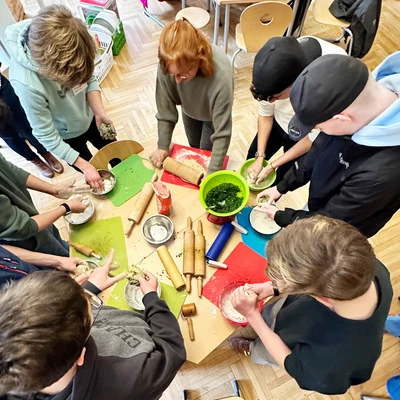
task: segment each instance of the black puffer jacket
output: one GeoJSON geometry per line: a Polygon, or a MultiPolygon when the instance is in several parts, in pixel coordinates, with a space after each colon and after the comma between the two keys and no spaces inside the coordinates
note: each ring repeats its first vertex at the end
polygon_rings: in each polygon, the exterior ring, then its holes
{"type": "Polygon", "coordinates": [[[334,0],[329,9],[332,14],[337,18],[345,19],[351,23],[350,28],[354,36],[354,41],[351,56],[361,58],[367,54],[373,44],[378,28],[381,10],[382,0],[334,0]]]}

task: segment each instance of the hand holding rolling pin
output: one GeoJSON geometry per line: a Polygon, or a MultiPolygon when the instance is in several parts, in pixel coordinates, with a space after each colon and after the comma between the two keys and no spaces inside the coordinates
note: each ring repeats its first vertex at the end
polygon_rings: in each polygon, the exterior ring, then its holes
{"type": "Polygon", "coordinates": [[[168,157],[169,153],[169,151],[168,150],[158,149],[156,151],[151,154],[149,158],[150,158],[151,161],[156,168],[162,168],[164,160],[168,157]]]}

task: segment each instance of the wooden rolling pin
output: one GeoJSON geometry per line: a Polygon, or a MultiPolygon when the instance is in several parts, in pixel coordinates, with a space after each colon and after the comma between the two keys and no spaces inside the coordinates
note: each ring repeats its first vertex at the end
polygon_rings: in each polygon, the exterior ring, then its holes
{"type": "Polygon", "coordinates": [[[197,233],[195,237],[195,275],[197,278],[198,297],[201,298],[202,296],[203,281],[203,277],[205,277],[206,270],[205,247],[205,238],[203,234],[202,223],[199,219],[197,233]]]}
{"type": "Polygon", "coordinates": [[[152,187],[151,183],[158,179],[156,173],[152,176],[151,182],[146,182],[139,196],[129,217],[128,218],[129,222],[127,227],[125,231],[125,236],[129,236],[135,224],[139,224],[140,221],[154,193],[153,187],[152,187]]]}
{"type": "Polygon", "coordinates": [[[195,303],[191,303],[189,304],[185,304],[181,306],[182,317],[187,320],[189,335],[190,340],[194,342],[195,338],[193,323],[192,318],[188,317],[196,315],[197,311],[195,303]]]}
{"type": "Polygon", "coordinates": [[[194,252],[195,248],[194,245],[195,239],[194,232],[192,229],[192,221],[189,216],[187,219],[187,228],[184,234],[183,262],[183,273],[186,278],[186,290],[189,294],[191,291],[191,279],[194,272],[194,252]]]}
{"type": "Polygon", "coordinates": [[[69,245],[74,248],[74,249],[80,253],[85,255],[89,257],[93,256],[94,257],[99,260],[103,259],[102,258],[102,257],[94,252],[94,250],[82,244],[69,241],[69,245]]]}
{"type": "Polygon", "coordinates": [[[169,276],[174,286],[177,290],[181,290],[185,287],[185,283],[180,272],[179,271],[166,246],[162,244],[157,250],[157,252],[167,273],[169,276]]]}
{"type": "Polygon", "coordinates": [[[199,186],[204,175],[204,172],[199,171],[195,169],[185,165],[182,163],[168,156],[163,163],[163,168],[169,172],[194,185],[199,186]]]}

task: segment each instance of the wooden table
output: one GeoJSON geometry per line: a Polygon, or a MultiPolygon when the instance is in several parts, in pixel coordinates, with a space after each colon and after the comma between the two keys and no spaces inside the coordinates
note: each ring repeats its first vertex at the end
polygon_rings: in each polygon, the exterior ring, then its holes
{"type": "MultiPolygon", "coordinates": [[[[229,323],[222,315],[217,307],[204,297],[198,299],[196,280],[193,276],[192,281],[192,293],[188,295],[185,303],[196,303],[197,309],[197,314],[193,319],[196,340],[192,342],[189,338],[187,324],[180,316],[178,319],[185,342],[187,353],[187,360],[198,364],[238,328],[229,323]]],[[[191,215],[194,230],[197,230],[197,221],[202,220],[207,249],[209,248],[220,230],[220,226],[215,225],[207,221],[205,210],[200,204],[198,191],[171,184],[167,184],[171,192],[173,207],[170,217],[174,223],[176,235],[175,239],[166,244],[174,260],[181,271],[183,258],[181,255],[183,251],[183,234],[186,227],[187,217],[191,215]]],[[[170,281],[156,252],[156,247],[146,242],[141,233],[141,225],[147,217],[157,213],[156,202],[153,197],[144,215],[140,224],[135,226],[129,238],[126,238],[126,242],[129,265],[137,264],[157,275],[162,282],[172,285],[170,281]]],[[[128,217],[136,200],[136,196],[119,207],[115,207],[105,196],[99,197],[91,196],[96,208],[94,219],[99,220],[119,216],[123,218],[124,230],[128,223],[128,217]]],[[[241,240],[241,235],[235,231],[219,259],[224,260],[241,240]]],[[[211,278],[216,269],[207,266],[206,276],[204,284],[211,278]]],[[[145,149],[140,155],[147,158],[153,149],[145,149]]],[[[108,298],[112,290],[111,288],[101,294],[104,300],[108,298]]],[[[158,170],[159,180],[162,172],[158,170]]]]}
{"type": "MultiPolygon", "coordinates": [[[[218,36],[220,17],[220,6],[224,4],[225,8],[224,36],[223,42],[224,52],[227,53],[228,51],[228,39],[229,35],[230,15],[230,8],[231,4],[251,4],[261,2],[266,0],[215,0],[214,35],[213,44],[216,45],[218,44],[218,36]]],[[[295,0],[293,8],[293,19],[291,23],[288,28],[286,35],[289,36],[292,34],[293,26],[300,0],[295,0]]],[[[305,12],[302,20],[300,26],[299,32],[301,32],[307,12],[305,12]]],[[[309,2],[312,0],[306,0],[309,2]]]]}

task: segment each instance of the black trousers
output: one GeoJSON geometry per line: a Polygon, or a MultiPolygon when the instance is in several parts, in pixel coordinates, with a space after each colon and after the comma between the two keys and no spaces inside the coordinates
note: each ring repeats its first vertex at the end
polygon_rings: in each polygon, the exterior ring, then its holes
{"type": "Polygon", "coordinates": [[[4,76],[0,76],[1,81],[0,98],[10,109],[12,115],[11,120],[6,122],[3,128],[0,129],[0,137],[6,142],[9,147],[28,161],[32,161],[38,157],[27,144],[25,140],[28,140],[31,145],[35,148],[40,155],[45,155],[49,153],[39,141],[33,136],[32,129],[28,121],[25,113],[16,94],[9,81],[4,76]]]}
{"type": "MultiPolygon", "coordinates": [[[[80,157],[89,162],[93,155],[88,148],[87,143],[88,141],[98,150],[102,148],[108,144],[113,142],[116,140],[107,140],[102,138],[96,124],[95,118],[93,118],[88,130],[84,133],[76,138],[63,140],[68,144],[75,150],[79,152],[80,157]]],[[[76,170],[80,172],[80,170],[74,166],[73,166],[76,170]]]]}
{"type": "MultiPolygon", "coordinates": [[[[282,147],[285,153],[287,151],[297,143],[291,139],[287,133],[281,128],[274,118],[273,120],[273,124],[265,152],[267,161],[282,147]]],[[[286,173],[294,164],[298,159],[298,158],[280,166],[277,170],[277,176],[275,184],[279,183],[283,178],[286,173]]],[[[247,159],[254,158],[257,151],[258,132],[252,142],[248,151],[247,159]]]]}

